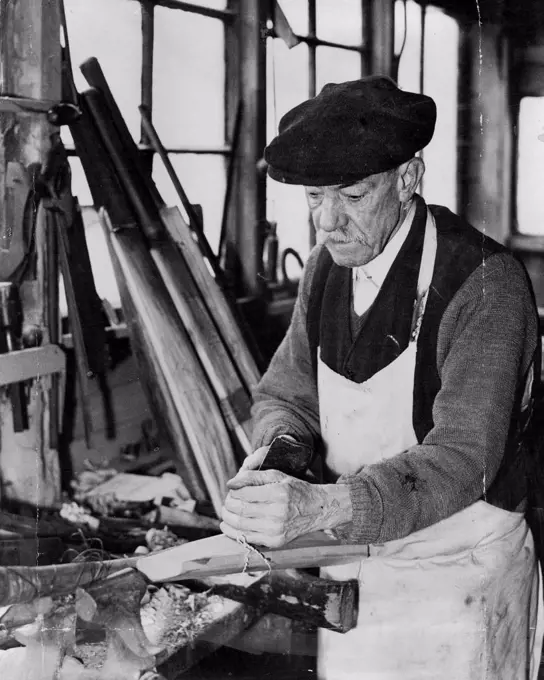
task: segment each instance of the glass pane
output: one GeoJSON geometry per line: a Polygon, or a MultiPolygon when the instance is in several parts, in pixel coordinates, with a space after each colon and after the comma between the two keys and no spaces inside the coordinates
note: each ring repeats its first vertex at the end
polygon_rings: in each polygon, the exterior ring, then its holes
{"type": "Polygon", "coordinates": [[[317,37],[326,40],[337,43],[357,46],[362,45],[363,40],[362,17],[362,0],[317,0],[316,7],[316,29],[317,37]]]}
{"type": "Polygon", "coordinates": [[[279,4],[285,15],[294,33],[300,35],[307,35],[309,30],[308,8],[308,4],[306,0],[279,0],[279,4]]]}
{"type": "MultiPolygon", "coordinates": [[[[140,136],[140,117],[138,108],[141,98],[141,66],[142,62],[141,9],[139,2],[132,0],[65,0],[68,34],[72,56],[74,74],[77,88],[83,90],[89,87],[78,66],[89,57],[96,57],[99,61],[118,105],[132,134],[137,141],[140,136]]],[[[64,138],[68,143],[69,137],[65,134],[64,138]]]]}
{"type": "Polygon", "coordinates": [[[155,7],[155,20],[153,106],[153,121],[165,146],[172,147],[188,145],[221,146],[224,142],[224,101],[225,79],[224,56],[224,26],[222,21],[182,11],[155,7]]]}
{"type": "Polygon", "coordinates": [[[316,59],[316,88],[318,93],[323,86],[329,83],[339,83],[360,78],[362,74],[362,68],[361,57],[359,53],[340,49],[322,46],[317,48],[316,59]]]}
{"type": "Polygon", "coordinates": [[[87,180],[80,160],[76,157],[70,157],[69,160],[72,176],[72,195],[77,198],[81,206],[93,206],[93,201],[87,180]]]}
{"type": "MultiPolygon", "coordinates": [[[[186,193],[191,203],[201,205],[203,210],[204,226],[205,232],[213,250],[217,253],[224,204],[226,185],[226,163],[224,157],[220,155],[170,154],[170,158],[186,193]]],[[[170,206],[178,205],[184,213],[176,193],[160,159],[155,156],[153,166],[153,178],[166,204],[170,206]]]]}
{"type": "Polygon", "coordinates": [[[309,84],[308,46],[302,43],[289,50],[282,40],[269,38],[267,42],[267,138],[269,142],[276,135],[280,118],[292,108],[308,98],[309,84]]]}
{"type": "Polygon", "coordinates": [[[457,210],[457,130],[459,59],[458,55],[459,45],[459,27],[457,21],[435,7],[428,7],[426,15],[425,30],[424,92],[435,100],[437,107],[437,123],[432,141],[423,151],[426,170],[423,182],[423,195],[430,202],[447,206],[453,211],[457,210]]]}
{"type": "MultiPolygon", "coordinates": [[[[82,213],[85,229],[86,240],[97,293],[101,299],[106,299],[116,308],[120,307],[120,297],[111,260],[102,227],[99,221],[97,213],[94,208],[83,208],[82,213]]],[[[62,277],[60,277],[59,304],[62,315],[67,316],[67,308],[62,277]]]]}
{"type": "MultiPolygon", "coordinates": [[[[283,184],[267,178],[267,220],[277,222],[277,232],[279,243],[279,255],[287,248],[294,248],[305,262],[309,252],[310,232],[309,212],[303,187],[283,184]]],[[[293,270],[293,276],[298,276],[296,269],[289,267],[289,273],[293,270]]]]}
{"type": "Polygon", "coordinates": [[[544,97],[525,97],[521,100],[519,113],[518,136],[517,197],[517,224],[519,232],[525,234],[544,235],[544,193],[542,189],[542,179],[544,175],[544,97]]]}
{"type": "MultiPolygon", "coordinates": [[[[408,91],[420,92],[420,70],[421,48],[421,9],[419,5],[412,0],[408,0],[407,5],[407,29],[406,40],[399,64],[398,83],[401,88],[408,91]]],[[[402,31],[403,25],[403,19],[401,14],[401,22],[397,21],[396,24],[402,31]]],[[[398,6],[404,3],[397,3],[396,12],[395,12],[397,18],[399,10],[398,6]]]]}

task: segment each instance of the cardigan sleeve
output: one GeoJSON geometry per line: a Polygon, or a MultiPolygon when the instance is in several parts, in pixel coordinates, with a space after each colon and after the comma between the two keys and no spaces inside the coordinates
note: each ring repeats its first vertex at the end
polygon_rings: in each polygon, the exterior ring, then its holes
{"type": "Polygon", "coordinates": [[[319,439],[319,414],[317,388],[312,363],[306,325],[307,309],[312,280],[321,247],[317,246],[311,252],[305,267],[291,321],[287,333],[272,359],[268,368],[253,394],[252,418],[253,422],[252,445],[256,448],[269,444],[279,434],[288,434],[300,441],[315,447],[319,439]]]}
{"type": "Polygon", "coordinates": [[[341,476],[336,483],[349,485],[353,511],[353,521],[336,529],[337,536],[349,542],[378,543],[401,538],[450,516],[478,500],[491,484],[502,460],[517,391],[530,366],[537,345],[537,317],[524,271],[510,254],[493,255],[472,274],[453,298],[443,316],[438,335],[437,365],[442,384],[433,407],[433,427],[422,443],[379,463],[366,466],[356,474],[341,476]]]}

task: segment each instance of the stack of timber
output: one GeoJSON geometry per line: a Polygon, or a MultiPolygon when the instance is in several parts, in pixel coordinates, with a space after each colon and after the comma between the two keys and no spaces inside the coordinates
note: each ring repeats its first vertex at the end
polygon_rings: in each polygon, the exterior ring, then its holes
{"type": "Polygon", "coordinates": [[[175,176],[166,154],[146,112],[142,110],[143,124],[151,141],[175,183],[189,218],[188,224],[178,209],[166,207],[153,181],[145,174],[137,149],[116,104],[97,60],[92,58],[80,67],[90,87],[78,97],[83,116],[71,129],[104,230],[115,270],[133,351],[139,366],[141,381],[155,417],[176,455],[179,472],[196,501],[210,501],[218,514],[226,493],[226,481],[235,474],[244,456],[250,454],[250,393],[259,380],[259,371],[246,343],[233,305],[222,286],[222,275],[213,252],[206,240],[198,215],[187,199],[175,176]]]}

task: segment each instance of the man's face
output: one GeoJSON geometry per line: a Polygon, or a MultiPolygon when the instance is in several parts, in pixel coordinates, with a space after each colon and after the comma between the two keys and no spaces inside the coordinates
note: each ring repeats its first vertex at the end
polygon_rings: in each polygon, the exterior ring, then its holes
{"type": "Polygon", "coordinates": [[[347,187],[340,185],[321,187],[305,187],[306,196],[316,230],[316,243],[325,245],[337,265],[348,267],[356,267],[367,263],[381,253],[399,222],[401,211],[398,186],[399,175],[397,169],[391,171],[370,176],[359,182],[347,187]]]}

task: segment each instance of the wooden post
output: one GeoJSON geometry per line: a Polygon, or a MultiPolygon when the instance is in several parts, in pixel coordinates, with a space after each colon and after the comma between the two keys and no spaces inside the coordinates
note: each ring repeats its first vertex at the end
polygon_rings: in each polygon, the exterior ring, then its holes
{"type": "Polygon", "coordinates": [[[481,26],[474,25],[468,35],[470,86],[468,105],[465,115],[465,140],[462,164],[464,186],[462,200],[465,218],[476,227],[498,241],[505,242],[511,233],[510,219],[512,143],[509,131],[512,125],[508,87],[508,52],[503,28],[498,20],[483,20],[481,26]]]}
{"type": "MultiPolygon", "coordinates": [[[[57,0],[0,0],[0,93],[32,98],[59,101],[61,94],[60,55],[60,24],[57,0]]],[[[58,502],[60,495],[60,481],[58,453],[50,447],[50,401],[51,377],[42,377],[28,383],[29,430],[14,433],[10,403],[4,392],[0,392],[0,502],[5,498],[16,499],[33,504],[45,506],[58,502]]],[[[31,180],[32,165],[44,163],[50,144],[50,135],[54,131],[43,114],[0,112],[0,266],[7,261],[21,237],[25,198],[20,186],[31,180]]],[[[48,263],[47,243],[51,241],[45,232],[45,220],[39,220],[30,248],[35,254],[35,261],[22,275],[19,290],[22,302],[24,323],[26,327],[34,326],[42,336],[42,344],[49,341],[47,322],[48,297],[45,293],[48,263]]]]}
{"type": "Polygon", "coordinates": [[[373,0],[370,10],[371,20],[371,32],[370,30],[371,41],[370,73],[378,75],[392,75],[392,69],[394,50],[394,4],[393,0],[373,0]]]}
{"type": "Polygon", "coordinates": [[[236,236],[236,249],[238,253],[241,272],[242,294],[257,295],[262,291],[263,286],[261,256],[266,211],[265,202],[266,179],[263,173],[258,174],[257,163],[262,157],[266,141],[265,135],[266,125],[262,118],[266,111],[266,92],[265,88],[266,60],[264,29],[266,20],[265,13],[267,3],[256,0],[240,0],[239,7],[240,94],[243,105],[243,113],[239,152],[238,217],[238,232],[236,236]]]}

